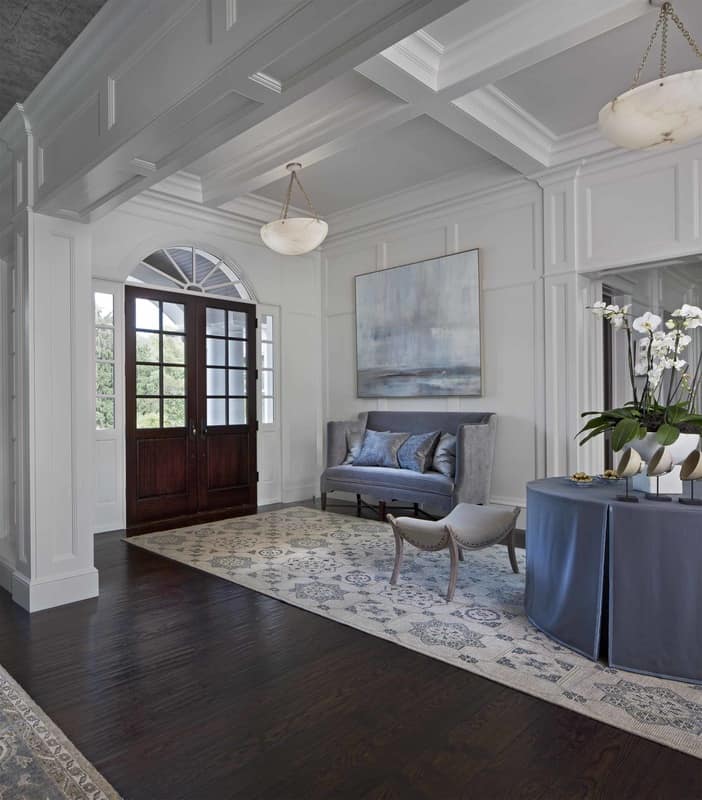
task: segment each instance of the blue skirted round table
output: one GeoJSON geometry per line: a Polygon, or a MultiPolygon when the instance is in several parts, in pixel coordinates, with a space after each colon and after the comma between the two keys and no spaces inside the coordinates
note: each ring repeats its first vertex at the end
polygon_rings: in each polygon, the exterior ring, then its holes
{"type": "Polygon", "coordinates": [[[702,684],[702,508],[647,500],[641,494],[639,504],[618,502],[615,495],[623,493],[623,483],[596,482],[587,486],[575,486],[566,478],[551,478],[527,484],[526,612],[530,621],[551,638],[594,660],[604,656],[611,667],[702,684]]]}

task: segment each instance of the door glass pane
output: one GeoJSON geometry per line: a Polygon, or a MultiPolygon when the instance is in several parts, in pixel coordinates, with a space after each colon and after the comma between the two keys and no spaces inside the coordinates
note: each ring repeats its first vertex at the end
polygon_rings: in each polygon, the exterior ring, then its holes
{"type": "Polygon", "coordinates": [[[263,398],[262,403],[262,422],[265,424],[270,424],[274,422],[274,402],[273,398],[263,398]]]}
{"type": "Polygon", "coordinates": [[[159,355],[159,343],[160,337],[158,333],[152,333],[136,332],[136,361],[158,362],[160,360],[159,355]]]}
{"type": "Polygon", "coordinates": [[[185,318],[184,305],[178,303],[164,302],[162,312],[162,330],[167,331],[184,332],[185,328],[185,318]]]}
{"type": "Polygon", "coordinates": [[[163,334],[163,362],[168,363],[185,364],[185,337],[179,335],[163,334]]]}
{"type": "Polygon", "coordinates": [[[263,342],[261,345],[262,353],[262,367],[265,369],[273,369],[273,364],[272,343],[263,342]]]}
{"type": "Polygon", "coordinates": [[[207,426],[226,425],[226,399],[219,399],[207,398],[207,426]]]}
{"type": "Polygon", "coordinates": [[[228,311],[228,336],[234,338],[246,338],[247,328],[247,316],[245,312],[233,311],[228,311]]]}
{"type": "Polygon", "coordinates": [[[137,428],[156,428],[160,427],[159,405],[159,399],[150,399],[138,398],[136,402],[137,418],[137,428]]]}
{"type": "Polygon", "coordinates": [[[239,425],[246,424],[246,399],[244,398],[229,399],[229,425],[239,425]]]}
{"type": "Polygon", "coordinates": [[[112,363],[104,363],[98,362],[96,365],[96,380],[97,394],[102,395],[114,395],[114,368],[112,363]]]}
{"type": "Polygon", "coordinates": [[[113,304],[113,295],[108,293],[94,292],[95,310],[95,324],[103,324],[114,325],[113,304]]]}
{"type": "Polygon", "coordinates": [[[233,370],[229,370],[229,395],[241,395],[245,396],[247,394],[246,387],[246,372],[243,370],[233,370]]]}
{"type": "Polygon", "coordinates": [[[273,372],[268,370],[263,370],[261,374],[262,380],[262,395],[267,396],[273,396],[273,372]]]}
{"type": "Polygon", "coordinates": [[[159,317],[159,301],[142,298],[137,298],[135,302],[135,320],[136,328],[143,329],[160,330],[159,317]]]}
{"type": "Polygon", "coordinates": [[[96,359],[113,360],[114,358],[114,332],[112,329],[98,328],[96,331],[96,359]]]}
{"type": "Polygon", "coordinates": [[[115,421],[114,418],[114,398],[96,398],[96,428],[101,430],[114,428],[115,421]]]}
{"type": "Polygon", "coordinates": [[[226,369],[217,369],[207,368],[207,395],[218,395],[222,396],[226,395],[226,369]]]}
{"type": "Polygon", "coordinates": [[[216,336],[226,336],[226,331],[225,327],[226,319],[226,311],[223,309],[206,307],[206,334],[216,336]]]}
{"type": "Polygon", "coordinates": [[[164,384],[163,393],[166,395],[174,395],[185,396],[185,367],[164,366],[163,371],[163,380],[164,384]]]}
{"type": "Polygon", "coordinates": [[[141,365],[137,365],[136,370],[136,395],[160,395],[160,368],[157,366],[141,365]]]}
{"type": "Polygon", "coordinates": [[[185,427],[185,399],[179,398],[164,398],[163,403],[163,428],[185,427]]]}
{"type": "Polygon", "coordinates": [[[240,341],[228,341],[229,351],[229,366],[245,367],[247,365],[246,358],[246,342],[240,341]]]}
{"type": "Polygon", "coordinates": [[[225,340],[207,338],[206,342],[207,360],[207,365],[224,366],[225,364],[225,340]]]}

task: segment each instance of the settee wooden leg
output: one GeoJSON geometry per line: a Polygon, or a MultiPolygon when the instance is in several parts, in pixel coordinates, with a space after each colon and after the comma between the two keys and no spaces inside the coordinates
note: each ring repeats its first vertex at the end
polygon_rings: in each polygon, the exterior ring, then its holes
{"type": "Polygon", "coordinates": [[[414,516],[415,518],[419,516],[419,505],[418,503],[414,503],[413,506],[414,512],[414,516]]]}
{"type": "Polygon", "coordinates": [[[321,508],[324,512],[326,510],[327,502],[327,494],[326,492],[322,492],[320,498],[321,508]]]}
{"type": "MultiPolygon", "coordinates": [[[[393,531],[395,539],[395,559],[394,566],[390,582],[391,585],[396,585],[398,580],[403,554],[403,539],[393,524],[393,531]]],[[[391,515],[388,515],[388,521],[392,522],[391,515]]]]}
{"type": "Polygon", "coordinates": [[[512,530],[508,536],[507,541],[508,553],[511,566],[514,573],[519,574],[519,569],[518,564],[516,556],[514,538],[514,530],[512,530]]]}
{"type": "Polygon", "coordinates": [[[449,536],[448,546],[450,555],[450,574],[448,588],[446,598],[447,602],[451,601],[454,595],[457,579],[457,574],[459,555],[459,548],[453,536],[449,536]]]}
{"type": "Polygon", "coordinates": [[[357,493],[356,498],[357,509],[356,507],[357,518],[362,516],[362,504],[361,495],[357,493]]]}
{"type": "Polygon", "coordinates": [[[379,521],[385,521],[386,517],[386,505],[385,501],[379,501],[378,511],[379,521]]]}

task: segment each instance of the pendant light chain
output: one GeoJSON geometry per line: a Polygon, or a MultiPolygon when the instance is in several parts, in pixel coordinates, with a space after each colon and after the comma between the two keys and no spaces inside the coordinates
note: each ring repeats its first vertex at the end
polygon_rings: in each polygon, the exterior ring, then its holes
{"type": "Polygon", "coordinates": [[[313,206],[309,197],[297,176],[296,170],[292,170],[291,173],[285,198],[281,213],[281,219],[284,221],[287,217],[293,189],[293,183],[295,182],[304,196],[310,211],[316,220],[319,221],[319,216],[313,206]]]}
{"type": "Polygon", "coordinates": [[[674,10],[671,2],[665,2],[661,8],[657,22],[641,61],[638,69],[635,74],[631,88],[635,88],[639,85],[641,76],[659,32],[661,33],[661,48],[659,72],[659,79],[664,79],[667,74],[668,24],[671,19],[681,34],[699,58],[702,59],[702,51],[692,35],[686,28],[681,20],[674,10]]]}

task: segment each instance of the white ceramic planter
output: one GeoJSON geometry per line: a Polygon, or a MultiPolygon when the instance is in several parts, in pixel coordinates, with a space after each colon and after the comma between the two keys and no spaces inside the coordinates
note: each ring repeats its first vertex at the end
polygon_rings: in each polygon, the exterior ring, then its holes
{"type": "MultiPolygon", "coordinates": [[[[673,444],[666,447],[672,458],[673,464],[679,464],[683,462],[691,452],[699,447],[699,434],[682,433],[673,444]]],[[[658,450],[661,445],[657,442],[655,433],[648,433],[644,438],[635,440],[627,445],[638,452],[646,463],[650,461],[654,453],[658,450]]]]}

